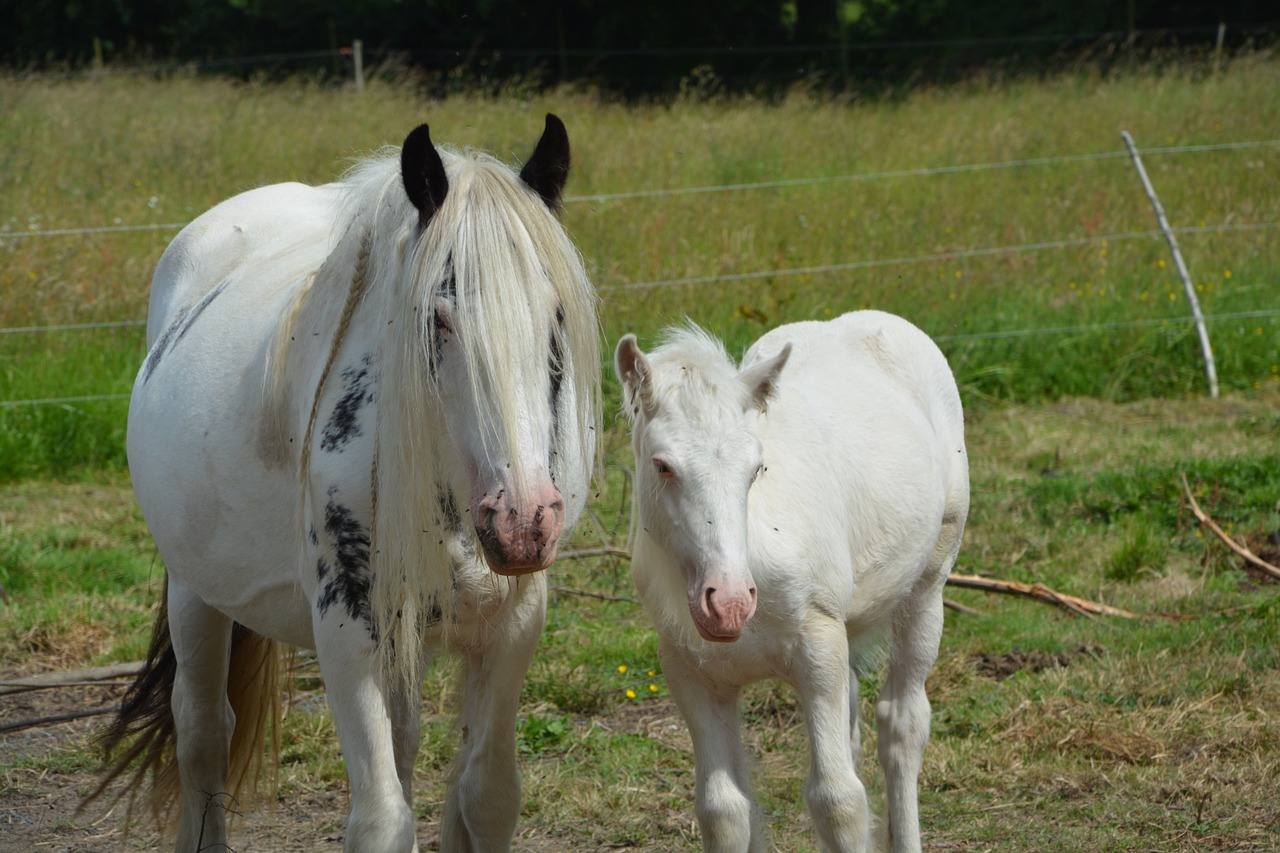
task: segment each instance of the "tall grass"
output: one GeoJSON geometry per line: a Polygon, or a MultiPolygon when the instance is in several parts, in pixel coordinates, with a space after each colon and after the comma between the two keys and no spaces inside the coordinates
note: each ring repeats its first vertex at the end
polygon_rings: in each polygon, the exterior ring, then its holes
{"type": "MultiPolygon", "coordinates": [[[[423,100],[411,81],[375,80],[363,95],[301,81],[263,84],[180,78],[113,77],[59,82],[13,78],[0,80],[0,327],[141,319],[151,271],[173,230],[32,238],[4,234],[91,226],[183,223],[237,191],[272,181],[331,181],[353,157],[400,140],[418,121],[430,121],[436,140],[483,148],[513,160],[528,156],[547,110],[567,121],[575,155],[565,222],[586,256],[602,294],[606,344],[628,330],[649,338],[663,325],[690,316],[741,348],[773,325],[871,306],[901,313],[938,338],[950,357],[970,406],[1081,395],[1116,400],[1203,393],[1204,375],[1182,290],[1160,239],[1100,239],[1153,228],[1151,211],[1126,158],[1115,158],[657,197],[587,198],[639,191],[865,175],[1120,151],[1121,128],[1147,148],[1273,139],[1280,124],[1280,61],[1254,55],[1211,75],[1169,67],[1107,76],[1085,71],[1041,81],[998,81],[915,91],[893,101],[832,100],[797,92],[775,104],[737,98],[629,106],[577,91],[423,100]],[[946,253],[1072,239],[1095,241],[1061,248],[946,258],[946,253]],[[800,273],[794,272],[925,256],[934,260],[800,273]],[[747,278],[680,284],[679,280],[736,275],[747,278]]],[[[1231,227],[1280,223],[1280,148],[1148,155],[1148,168],[1174,225],[1231,227]]],[[[142,356],[139,330],[0,335],[0,401],[126,392],[142,356]]],[[[124,402],[0,408],[0,478],[121,465],[124,402]]],[[[1212,317],[1280,308],[1277,228],[1192,233],[1181,238],[1204,310],[1212,317]]],[[[1249,391],[1280,377],[1280,322],[1273,316],[1213,320],[1210,327],[1223,389],[1249,391]]]]}

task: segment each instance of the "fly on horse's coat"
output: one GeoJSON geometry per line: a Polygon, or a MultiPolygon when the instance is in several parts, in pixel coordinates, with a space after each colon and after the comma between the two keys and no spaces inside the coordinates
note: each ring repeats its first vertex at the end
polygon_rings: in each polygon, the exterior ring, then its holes
{"type": "Polygon", "coordinates": [[[961,403],[945,358],[925,334],[900,317],[864,310],[829,321],[784,325],[761,338],[735,366],[721,343],[694,326],[669,332],[662,346],[645,355],[630,334],[620,340],[614,359],[633,426],[637,517],[632,563],[635,583],[658,630],[663,671],[692,736],[696,769],[696,809],[704,851],[760,852],[767,849],[739,733],[738,698],[743,685],[766,678],[783,678],[798,691],[811,741],[811,766],[804,796],[824,851],[864,851],[871,840],[866,792],[855,771],[859,753],[857,655],[884,631],[889,635],[889,665],[876,706],[879,758],[886,775],[889,838],[894,852],[920,851],[917,782],[930,723],[925,680],[936,658],[943,624],[943,587],[958,553],[968,510],[969,488],[961,403]]]}
{"type": "Polygon", "coordinates": [[[462,655],[461,742],[440,822],[441,851],[508,850],[521,804],[514,735],[518,696],[545,617],[546,569],[586,502],[599,406],[597,302],[578,253],[556,217],[569,167],[569,142],[561,120],[548,114],[543,135],[519,174],[485,154],[435,148],[425,124],[409,134],[402,148],[367,158],[338,183],[315,187],[282,183],[238,195],[197,218],[170,244],[153,278],[148,325],[149,352],[136,380],[129,411],[127,451],[135,492],[167,568],[166,592],[147,662],[106,739],[117,754],[112,779],[138,757],[135,787],[149,774],[158,811],[177,805],[177,851],[226,849],[226,821],[280,695],[273,671],[276,641],[316,650],[348,774],[351,808],[344,837],[348,852],[418,850],[411,799],[422,670],[441,647],[462,655]]]}

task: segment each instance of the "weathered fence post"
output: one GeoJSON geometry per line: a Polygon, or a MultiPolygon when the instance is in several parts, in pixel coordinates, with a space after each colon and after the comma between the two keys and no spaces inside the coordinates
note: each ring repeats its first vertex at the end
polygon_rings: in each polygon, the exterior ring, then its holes
{"type": "Polygon", "coordinates": [[[1182,281],[1196,326],[1203,356],[1210,397],[1217,398],[1219,391],[1213,355],[1205,322],[1192,281],[1182,256],[1175,236],[1146,172],[1132,138],[1127,131],[1122,131],[1121,135],[1127,147],[1155,214],[1159,225],[1170,247],[1176,269],[1182,281]]]}
{"type": "Polygon", "coordinates": [[[362,93],[364,89],[363,48],[363,44],[361,39],[354,39],[352,47],[355,81],[355,89],[357,93],[362,93]]]}

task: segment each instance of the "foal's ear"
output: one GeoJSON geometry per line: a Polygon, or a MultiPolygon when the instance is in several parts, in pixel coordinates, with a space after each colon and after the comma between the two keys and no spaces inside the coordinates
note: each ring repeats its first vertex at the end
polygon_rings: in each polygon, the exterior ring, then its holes
{"type": "Polygon", "coordinates": [[[430,138],[428,124],[421,124],[408,135],[401,150],[401,170],[403,185],[410,200],[420,213],[420,221],[424,225],[442,204],[448,192],[448,182],[442,160],[430,138]]]}
{"type": "Polygon", "coordinates": [[[521,179],[537,193],[551,210],[559,210],[563,190],[567,181],[570,164],[570,147],[566,129],[561,120],[553,114],[547,113],[544,131],[531,157],[520,172],[521,179]]]}
{"type": "Polygon", "coordinates": [[[792,343],[787,343],[779,353],[771,358],[743,370],[739,374],[739,379],[746,384],[751,394],[751,405],[762,413],[767,409],[767,403],[775,392],[779,374],[787,362],[792,351],[792,343]]]}
{"type": "Polygon", "coordinates": [[[624,388],[625,404],[629,418],[634,419],[639,413],[641,407],[648,409],[651,402],[651,373],[649,363],[645,355],[640,349],[634,334],[628,334],[619,340],[615,353],[615,371],[624,388]]]}

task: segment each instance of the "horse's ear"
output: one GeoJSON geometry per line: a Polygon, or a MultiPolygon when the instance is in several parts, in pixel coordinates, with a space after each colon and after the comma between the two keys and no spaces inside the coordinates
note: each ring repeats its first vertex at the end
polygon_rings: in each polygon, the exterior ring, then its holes
{"type": "Polygon", "coordinates": [[[615,352],[615,371],[624,388],[625,404],[629,418],[634,419],[643,407],[648,411],[651,401],[651,373],[649,364],[645,355],[640,349],[634,334],[628,334],[620,339],[615,352]]]}
{"type": "Polygon", "coordinates": [[[402,180],[408,197],[420,214],[420,221],[425,224],[443,203],[448,191],[448,182],[442,160],[430,138],[428,124],[421,124],[408,135],[401,150],[401,168],[402,180]]]}
{"type": "Polygon", "coordinates": [[[761,412],[765,412],[769,400],[775,392],[779,375],[791,355],[792,343],[787,343],[779,353],[771,358],[740,371],[739,377],[747,386],[751,394],[751,405],[761,412]]]}
{"type": "Polygon", "coordinates": [[[531,157],[520,172],[521,179],[536,192],[553,211],[560,208],[562,193],[567,180],[570,166],[570,148],[566,129],[561,120],[553,114],[547,113],[544,131],[531,157]]]}

